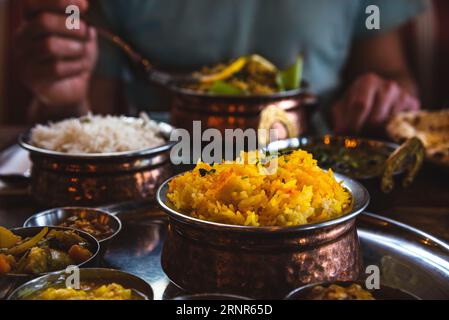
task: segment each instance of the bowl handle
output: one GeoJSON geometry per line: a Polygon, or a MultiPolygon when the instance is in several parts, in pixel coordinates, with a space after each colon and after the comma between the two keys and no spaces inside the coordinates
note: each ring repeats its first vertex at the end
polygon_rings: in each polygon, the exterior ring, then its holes
{"type": "Polygon", "coordinates": [[[403,187],[410,186],[422,165],[425,153],[425,150],[423,144],[420,139],[414,137],[406,141],[390,155],[386,162],[381,182],[381,189],[384,193],[388,193],[392,191],[394,187],[394,180],[393,176],[395,171],[402,166],[406,166],[406,175],[402,183],[403,187]],[[411,157],[413,161],[409,163],[407,163],[411,157]]]}
{"type": "Polygon", "coordinates": [[[288,137],[282,137],[286,139],[297,137],[299,133],[299,129],[297,124],[292,121],[287,112],[281,108],[277,106],[273,105],[269,105],[261,111],[259,123],[258,128],[258,137],[260,145],[266,145],[271,142],[270,131],[276,123],[280,123],[285,129],[288,137]]]}

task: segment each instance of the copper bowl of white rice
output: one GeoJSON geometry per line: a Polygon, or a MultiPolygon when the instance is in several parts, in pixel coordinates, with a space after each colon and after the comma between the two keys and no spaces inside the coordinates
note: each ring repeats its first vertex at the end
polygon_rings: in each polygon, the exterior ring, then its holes
{"type": "Polygon", "coordinates": [[[151,120],[146,115],[139,117],[111,116],[95,116],[90,114],[80,118],[74,118],[44,125],[37,125],[19,138],[20,145],[29,152],[32,164],[31,173],[31,191],[38,203],[46,207],[79,205],[84,206],[94,206],[125,201],[138,200],[154,196],[156,190],[160,183],[171,175],[171,167],[168,154],[173,144],[169,139],[173,127],[168,124],[151,120]]]}

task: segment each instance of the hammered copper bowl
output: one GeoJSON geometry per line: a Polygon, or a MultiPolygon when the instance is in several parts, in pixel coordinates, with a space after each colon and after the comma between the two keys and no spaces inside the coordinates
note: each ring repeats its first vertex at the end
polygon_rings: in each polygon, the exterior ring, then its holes
{"type": "MultiPolygon", "coordinates": [[[[169,159],[169,152],[174,143],[169,142],[159,147],[129,152],[93,154],[70,154],[42,149],[29,144],[29,132],[19,138],[20,145],[29,152],[32,164],[31,173],[31,192],[38,203],[46,207],[71,206],[96,206],[124,201],[139,200],[154,196],[158,185],[171,175],[171,165],[169,159]]],[[[163,136],[168,141],[173,127],[164,123],[159,124],[163,136]]],[[[133,121],[133,117],[128,120],[133,121]]]]}
{"type": "Polygon", "coordinates": [[[287,129],[288,137],[293,137],[306,131],[307,127],[307,118],[313,106],[317,101],[317,97],[307,91],[308,86],[304,81],[300,89],[275,93],[267,95],[219,95],[199,92],[192,90],[175,87],[171,88],[173,99],[171,111],[171,122],[176,127],[192,130],[192,122],[196,120],[201,121],[202,129],[215,128],[223,133],[225,129],[246,129],[251,128],[255,129],[262,128],[269,129],[278,122],[287,129]],[[262,119],[264,111],[268,111],[267,119],[262,119]],[[285,115],[279,119],[278,114],[285,115]]]}
{"type": "Polygon", "coordinates": [[[158,202],[169,216],[169,229],[162,253],[162,266],[165,272],[174,283],[188,292],[220,292],[265,299],[281,298],[294,289],[305,284],[324,281],[350,281],[358,278],[362,264],[362,257],[355,225],[356,216],[365,209],[369,201],[369,193],[360,183],[336,173],[335,177],[352,193],[352,204],[350,212],[336,219],[319,223],[292,227],[251,227],[221,224],[197,219],[176,211],[167,199],[168,184],[173,178],[163,183],[157,193],[158,202]]]}

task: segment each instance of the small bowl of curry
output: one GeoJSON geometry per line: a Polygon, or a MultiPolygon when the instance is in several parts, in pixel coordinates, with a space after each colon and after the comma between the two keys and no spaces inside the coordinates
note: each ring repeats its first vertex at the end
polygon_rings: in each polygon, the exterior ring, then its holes
{"type": "Polygon", "coordinates": [[[63,207],[61,208],[51,209],[34,215],[25,221],[24,227],[39,226],[53,226],[66,227],[80,230],[89,234],[96,238],[104,249],[105,245],[121,231],[122,225],[120,220],[114,215],[103,210],[99,209],[79,207],[63,207]]]}
{"type": "Polygon", "coordinates": [[[64,271],[52,273],[33,280],[26,283],[15,290],[8,298],[10,300],[153,300],[153,291],[150,285],[142,279],[134,275],[118,270],[103,268],[87,268],[79,270],[79,286],[73,285],[67,285],[73,283],[68,278],[73,275],[64,271]]]}
{"type": "Polygon", "coordinates": [[[385,141],[359,138],[355,137],[324,135],[326,136],[304,137],[276,141],[267,145],[266,150],[270,152],[276,151],[282,154],[292,152],[300,148],[311,153],[321,168],[331,170],[357,180],[364,180],[381,179],[381,189],[386,193],[390,192],[394,186],[394,176],[405,173],[405,177],[403,181],[404,186],[409,185],[414,179],[422,164],[424,153],[424,149],[422,143],[417,139],[412,139],[408,140],[401,145],[385,141]]]}
{"type": "Polygon", "coordinates": [[[337,281],[333,282],[327,282],[308,284],[293,291],[286,296],[285,300],[418,300],[419,298],[403,290],[381,284],[379,289],[367,289],[363,281],[337,281]]]}

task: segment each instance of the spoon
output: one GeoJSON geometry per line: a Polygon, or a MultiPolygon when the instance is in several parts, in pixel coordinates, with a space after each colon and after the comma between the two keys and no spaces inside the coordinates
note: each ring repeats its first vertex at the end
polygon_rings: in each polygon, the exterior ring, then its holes
{"type": "MultiPolygon", "coordinates": [[[[143,71],[148,81],[164,86],[179,86],[183,84],[188,84],[212,82],[225,76],[226,76],[226,69],[218,73],[214,74],[203,75],[199,73],[181,74],[175,74],[162,71],[155,68],[148,59],[143,56],[138,52],[128,43],[119,36],[103,27],[99,26],[91,17],[85,15],[81,17],[87,24],[93,27],[97,30],[98,35],[109,41],[123,51],[131,61],[143,71]]],[[[232,69],[241,68],[245,62],[243,57],[238,59],[227,68],[232,71],[232,69]]]]}

